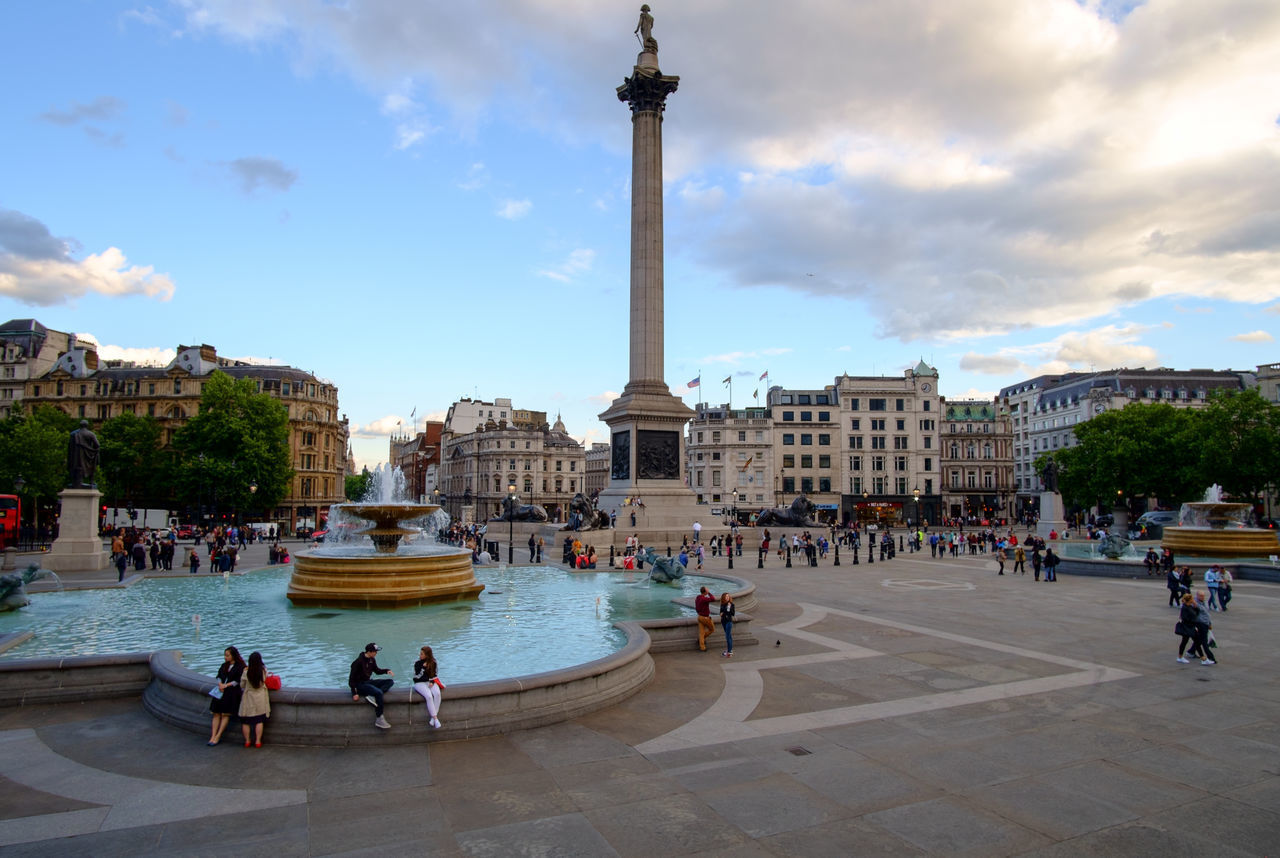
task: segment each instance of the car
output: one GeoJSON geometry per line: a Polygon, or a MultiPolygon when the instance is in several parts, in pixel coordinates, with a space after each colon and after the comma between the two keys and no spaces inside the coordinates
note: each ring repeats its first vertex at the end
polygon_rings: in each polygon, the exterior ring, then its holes
{"type": "Polygon", "coordinates": [[[1277,519],[1273,518],[1259,518],[1257,524],[1259,528],[1275,530],[1277,529],[1278,525],[1277,519]]]}
{"type": "Polygon", "coordinates": [[[1175,526],[1179,523],[1179,512],[1170,510],[1158,510],[1146,512],[1137,519],[1136,524],[1141,527],[1149,527],[1152,525],[1158,525],[1162,527],[1175,526]]]}
{"type": "Polygon", "coordinates": [[[323,529],[316,530],[311,533],[311,539],[316,542],[323,542],[330,532],[327,527],[323,529]]]}
{"type": "Polygon", "coordinates": [[[195,535],[195,528],[191,525],[179,525],[174,529],[174,533],[177,539],[192,539],[195,535]]]}
{"type": "Polygon", "coordinates": [[[1098,527],[1109,527],[1114,525],[1114,514],[1110,513],[1104,513],[1096,515],[1094,523],[1098,527]]]}

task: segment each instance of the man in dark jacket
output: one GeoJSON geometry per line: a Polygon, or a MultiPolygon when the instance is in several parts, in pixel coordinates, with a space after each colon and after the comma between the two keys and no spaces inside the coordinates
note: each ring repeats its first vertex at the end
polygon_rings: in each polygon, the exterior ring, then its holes
{"type": "Polygon", "coordinates": [[[390,725],[384,717],[384,693],[389,691],[395,680],[390,679],[372,679],[373,674],[394,676],[393,670],[380,668],[377,664],[376,657],[381,647],[372,642],[367,644],[363,652],[350,664],[349,685],[353,695],[353,701],[359,701],[362,697],[375,707],[376,720],[373,725],[382,729],[389,729],[390,725]]]}

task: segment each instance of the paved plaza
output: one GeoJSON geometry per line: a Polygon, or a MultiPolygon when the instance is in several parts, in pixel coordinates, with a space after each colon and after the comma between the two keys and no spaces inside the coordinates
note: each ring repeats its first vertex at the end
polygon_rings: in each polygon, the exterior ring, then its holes
{"type": "MultiPolygon", "coordinates": [[[[734,572],[756,582],[760,604],[752,630],[762,643],[722,659],[718,631],[708,650],[656,656],[656,681],[620,706],[558,725],[497,737],[357,751],[274,746],[249,751],[232,741],[214,748],[145,714],[138,700],[0,710],[0,855],[113,855],[770,856],[929,855],[1196,856],[1280,854],[1280,586],[1238,581],[1229,613],[1215,616],[1220,665],[1176,665],[1175,617],[1161,579],[998,577],[991,557],[933,560],[927,552],[886,562],[785,568],[775,556],[759,571],[754,556],[741,558],[734,572]]],[[[265,548],[250,548],[245,566],[265,565],[265,548]]],[[[447,651],[438,651],[442,677],[450,677],[447,651]]]]}

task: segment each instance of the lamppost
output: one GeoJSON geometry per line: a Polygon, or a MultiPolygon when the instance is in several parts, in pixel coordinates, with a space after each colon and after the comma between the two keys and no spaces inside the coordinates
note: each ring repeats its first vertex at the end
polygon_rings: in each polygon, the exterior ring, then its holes
{"type": "Polygon", "coordinates": [[[735,488],[732,492],[733,503],[730,534],[726,544],[728,559],[728,569],[732,570],[734,567],[734,547],[733,530],[737,524],[737,510],[738,492],[735,488]]]}
{"type": "Polygon", "coordinates": [[[917,485],[912,492],[914,504],[914,526],[918,531],[921,526],[921,521],[919,509],[920,491],[917,485]]]}
{"type": "Polygon", "coordinates": [[[19,506],[18,515],[12,526],[13,545],[18,545],[21,539],[22,530],[21,511],[21,498],[26,482],[19,473],[13,481],[14,492],[19,498],[19,506]]]}
{"type": "Polygon", "coordinates": [[[513,565],[514,561],[514,533],[513,535],[514,524],[516,493],[516,486],[513,484],[508,484],[508,495],[507,499],[508,503],[509,541],[508,549],[508,565],[513,565]]]}

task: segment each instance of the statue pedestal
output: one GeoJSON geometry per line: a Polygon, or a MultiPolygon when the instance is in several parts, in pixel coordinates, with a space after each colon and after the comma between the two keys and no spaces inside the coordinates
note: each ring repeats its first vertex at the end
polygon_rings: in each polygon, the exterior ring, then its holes
{"type": "Polygon", "coordinates": [[[1037,534],[1042,538],[1047,540],[1051,531],[1055,531],[1060,535],[1067,529],[1061,496],[1055,492],[1042,492],[1040,496],[1040,516],[1037,526],[1037,534]]]}
{"type": "Polygon", "coordinates": [[[69,489],[58,493],[61,500],[61,514],[59,520],[59,536],[53,543],[50,551],[41,562],[42,566],[55,572],[88,570],[95,571],[107,568],[109,557],[108,552],[103,549],[103,542],[98,533],[98,513],[101,494],[95,489],[69,489]]]}

